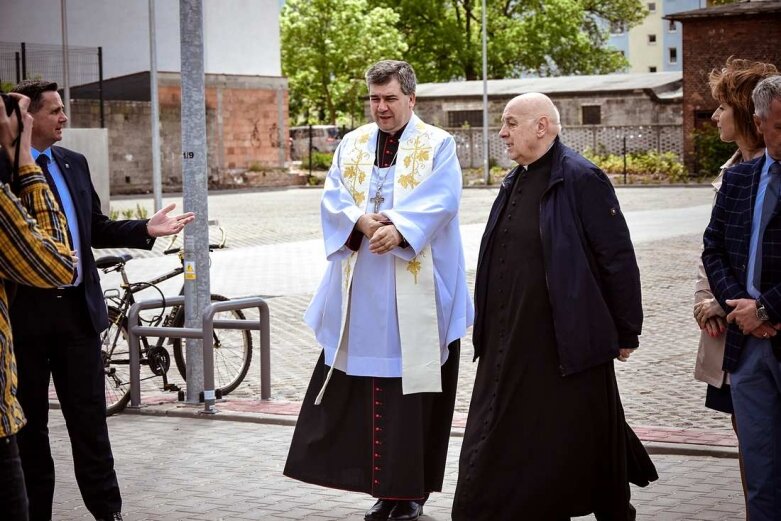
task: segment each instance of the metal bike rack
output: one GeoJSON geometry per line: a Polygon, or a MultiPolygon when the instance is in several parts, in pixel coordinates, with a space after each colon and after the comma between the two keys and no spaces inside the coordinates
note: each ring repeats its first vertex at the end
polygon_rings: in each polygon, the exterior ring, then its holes
{"type": "Polygon", "coordinates": [[[140,337],[193,338],[203,340],[204,388],[204,413],[214,414],[215,397],[214,376],[213,338],[214,329],[260,330],[260,369],[261,399],[265,400],[270,399],[270,350],[269,309],[265,301],[259,297],[251,297],[211,303],[204,309],[202,328],[143,326],[139,324],[139,311],[184,304],[184,296],[176,296],[171,298],[150,300],[138,302],[131,306],[128,313],[128,333],[130,382],[130,407],[139,407],[141,402],[140,395],[140,337]],[[214,320],[215,313],[222,311],[229,311],[250,308],[258,308],[259,320],[214,320]]]}

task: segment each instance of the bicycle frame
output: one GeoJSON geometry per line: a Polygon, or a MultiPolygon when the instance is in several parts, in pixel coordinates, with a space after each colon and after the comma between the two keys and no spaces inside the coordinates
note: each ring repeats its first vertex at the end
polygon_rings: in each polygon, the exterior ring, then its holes
{"type": "MultiPolygon", "coordinates": [[[[135,301],[134,294],[184,273],[184,268],[180,266],[149,281],[133,283],[128,279],[124,264],[119,264],[103,272],[119,271],[122,281],[119,289],[104,290],[104,298],[107,302],[111,302],[118,311],[118,315],[115,319],[116,333],[115,338],[107,338],[111,328],[107,328],[103,341],[104,347],[110,356],[112,356],[121,330],[118,323],[126,319],[128,310],[135,301]]],[[[164,327],[171,325],[179,310],[180,306],[176,305],[171,307],[167,314],[163,311],[152,320],[146,321],[150,325],[157,327],[162,323],[164,327]]],[[[151,349],[147,337],[141,339],[141,349],[139,354],[142,363],[150,363],[146,355],[152,349],[157,348],[162,349],[167,337],[159,337],[151,349]]],[[[167,377],[168,367],[164,367],[159,370],[163,379],[163,388],[167,390],[170,386],[167,377]]],[[[125,361],[113,359],[117,365],[125,361]]],[[[152,371],[157,376],[156,371],[152,371]]]]}

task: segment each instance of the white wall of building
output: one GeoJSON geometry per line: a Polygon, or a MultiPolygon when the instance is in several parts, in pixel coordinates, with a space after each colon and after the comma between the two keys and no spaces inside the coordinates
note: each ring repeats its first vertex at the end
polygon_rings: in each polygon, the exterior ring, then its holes
{"type": "MultiPolygon", "coordinates": [[[[280,4],[278,0],[204,0],[204,32],[205,72],[215,74],[281,76],[279,21],[280,4]]],[[[149,70],[148,0],[67,0],[68,41],[70,45],[79,46],[103,47],[105,79],[149,70]]],[[[13,43],[18,42],[61,45],[62,41],[60,2],[52,0],[0,0],[0,41],[13,43]]],[[[179,0],[155,0],[158,71],[180,72],[179,0]]]]}
{"type": "Polygon", "coordinates": [[[65,128],[63,132],[63,139],[57,145],[74,150],[84,155],[88,161],[92,182],[101,202],[101,209],[104,214],[108,215],[110,208],[109,179],[109,157],[108,130],[97,128],[81,129],[65,128]]]}
{"type": "Polygon", "coordinates": [[[629,31],[629,46],[630,72],[645,73],[654,71],[660,73],[663,69],[663,51],[664,47],[662,25],[662,1],[644,2],[655,5],[655,9],[649,13],[643,22],[629,31]],[[648,41],[651,36],[655,37],[655,42],[648,41]]]}

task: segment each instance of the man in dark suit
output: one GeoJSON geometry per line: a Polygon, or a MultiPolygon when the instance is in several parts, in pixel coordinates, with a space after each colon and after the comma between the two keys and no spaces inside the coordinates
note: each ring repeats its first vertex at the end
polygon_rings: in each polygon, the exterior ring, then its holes
{"type": "Polygon", "coordinates": [[[194,217],[192,213],[175,216],[168,216],[174,205],[170,205],[146,220],[112,221],[101,212],[99,199],[92,184],[86,158],[79,153],[52,145],[62,139],[62,129],[67,119],[56,83],[37,81],[22,82],[13,90],[29,97],[31,101],[29,110],[34,120],[32,139],[33,156],[43,171],[66,217],[71,249],[77,251],[78,263],[71,285],[55,289],[41,289],[19,286],[11,306],[11,318],[17,353],[19,380],[19,399],[29,421],[18,439],[28,494],[31,521],[51,520],[54,485],[54,466],[48,441],[48,385],[52,375],[71,441],[76,478],[84,501],[89,511],[99,520],[121,520],[121,498],[114,468],[105,415],[104,370],[101,354],[100,334],[108,325],[107,313],[91,248],[110,248],[123,247],[151,249],[155,238],[180,232],[194,217]]]}
{"type": "Polygon", "coordinates": [[[744,460],[748,498],[748,516],[753,521],[781,521],[781,454],[777,449],[781,433],[781,337],[776,331],[781,323],[781,209],[779,202],[781,186],[781,76],[773,76],[759,82],[752,95],[756,112],[754,116],[758,131],[762,134],[766,147],[764,156],[730,168],[725,174],[704,239],[703,261],[713,293],[727,314],[728,326],[723,368],[730,373],[732,396],[741,448],[744,460]]]}

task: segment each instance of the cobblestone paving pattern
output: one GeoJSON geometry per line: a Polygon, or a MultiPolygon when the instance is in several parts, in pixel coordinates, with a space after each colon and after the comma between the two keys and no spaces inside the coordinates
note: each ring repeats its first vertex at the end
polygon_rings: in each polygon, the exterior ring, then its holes
{"type": "MultiPolygon", "coordinates": [[[[290,189],[282,190],[235,192],[212,192],[209,197],[209,218],[218,220],[227,231],[230,248],[321,238],[319,219],[319,202],[322,192],[318,189],[290,189]]],[[[619,188],[618,192],[623,211],[656,210],[666,208],[677,208],[710,203],[713,194],[709,188],[619,188]]],[[[460,224],[484,224],[498,190],[498,188],[463,190],[460,224]]],[[[134,209],[139,205],[147,209],[151,215],[153,206],[151,199],[133,197],[111,201],[111,209],[121,210],[134,209]]],[[[176,213],[183,211],[181,197],[165,197],[164,204],[174,201],[177,205],[176,213]]],[[[161,249],[162,244],[157,244],[155,250],[161,249]]]]}
{"type": "MultiPolygon", "coordinates": [[[[123,494],[125,518],[129,521],[249,520],[358,521],[373,501],[366,495],[321,488],[285,478],[281,473],[292,433],[292,427],[274,425],[121,415],[108,419],[118,475],[123,494]]],[[[682,456],[654,456],[661,480],[644,489],[633,488],[633,500],[640,521],[706,520],[736,520],[744,516],[736,460],[682,456]]],[[[58,411],[52,411],[50,425],[57,476],[54,510],[54,520],[92,519],[82,504],[75,481],[64,423],[58,411]]],[[[448,521],[456,479],[461,438],[451,438],[443,492],[432,496],[421,519],[428,521],[448,521]]],[[[576,519],[593,520],[593,515],[576,519]]]]}
{"type": "MultiPolygon", "coordinates": [[[[615,363],[628,420],[634,425],[652,425],[668,427],[730,430],[728,417],[703,408],[704,386],[691,377],[699,332],[691,316],[695,268],[701,245],[701,235],[697,234],[638,244],[636,248],[642,277],[645,318],[641,347],[627,364],[615,363]]],[[[210,199],[210,211],[228,231],[230,248],[320,238],[318,202],[321,190],[284,190],[212,195],[210,199]]],[[[275,399],[301,401],[317,356],[314,338],[301,319],[311,294],[273,297],[268,301],[271,313],[272,365],[272,395],[275,399]]],[[[710,204],[712,189],[706,188],[619,188],[618,193],[624,212],[669,209],[710,204]]],[[[496,189],[464,190],[461,218],[462,225],[485,223],[496,189]]],[[[476,365],[472,363],[471,335],[463,340],[457,409],[461,412],[467,412],[476,365]]],[[[257,352],[247,380],[234,392],[234,396],[259,397],[259,369],[257,352]]],[[[112,202],[113,207],[133,207],[137,204],[152,205],[136,198],[112,202]]],[[[469,270],[468,281],[473,291],[474,270],[469,270]]],[[[252,275],[237,273],[238,277],[252,275]]]]}

